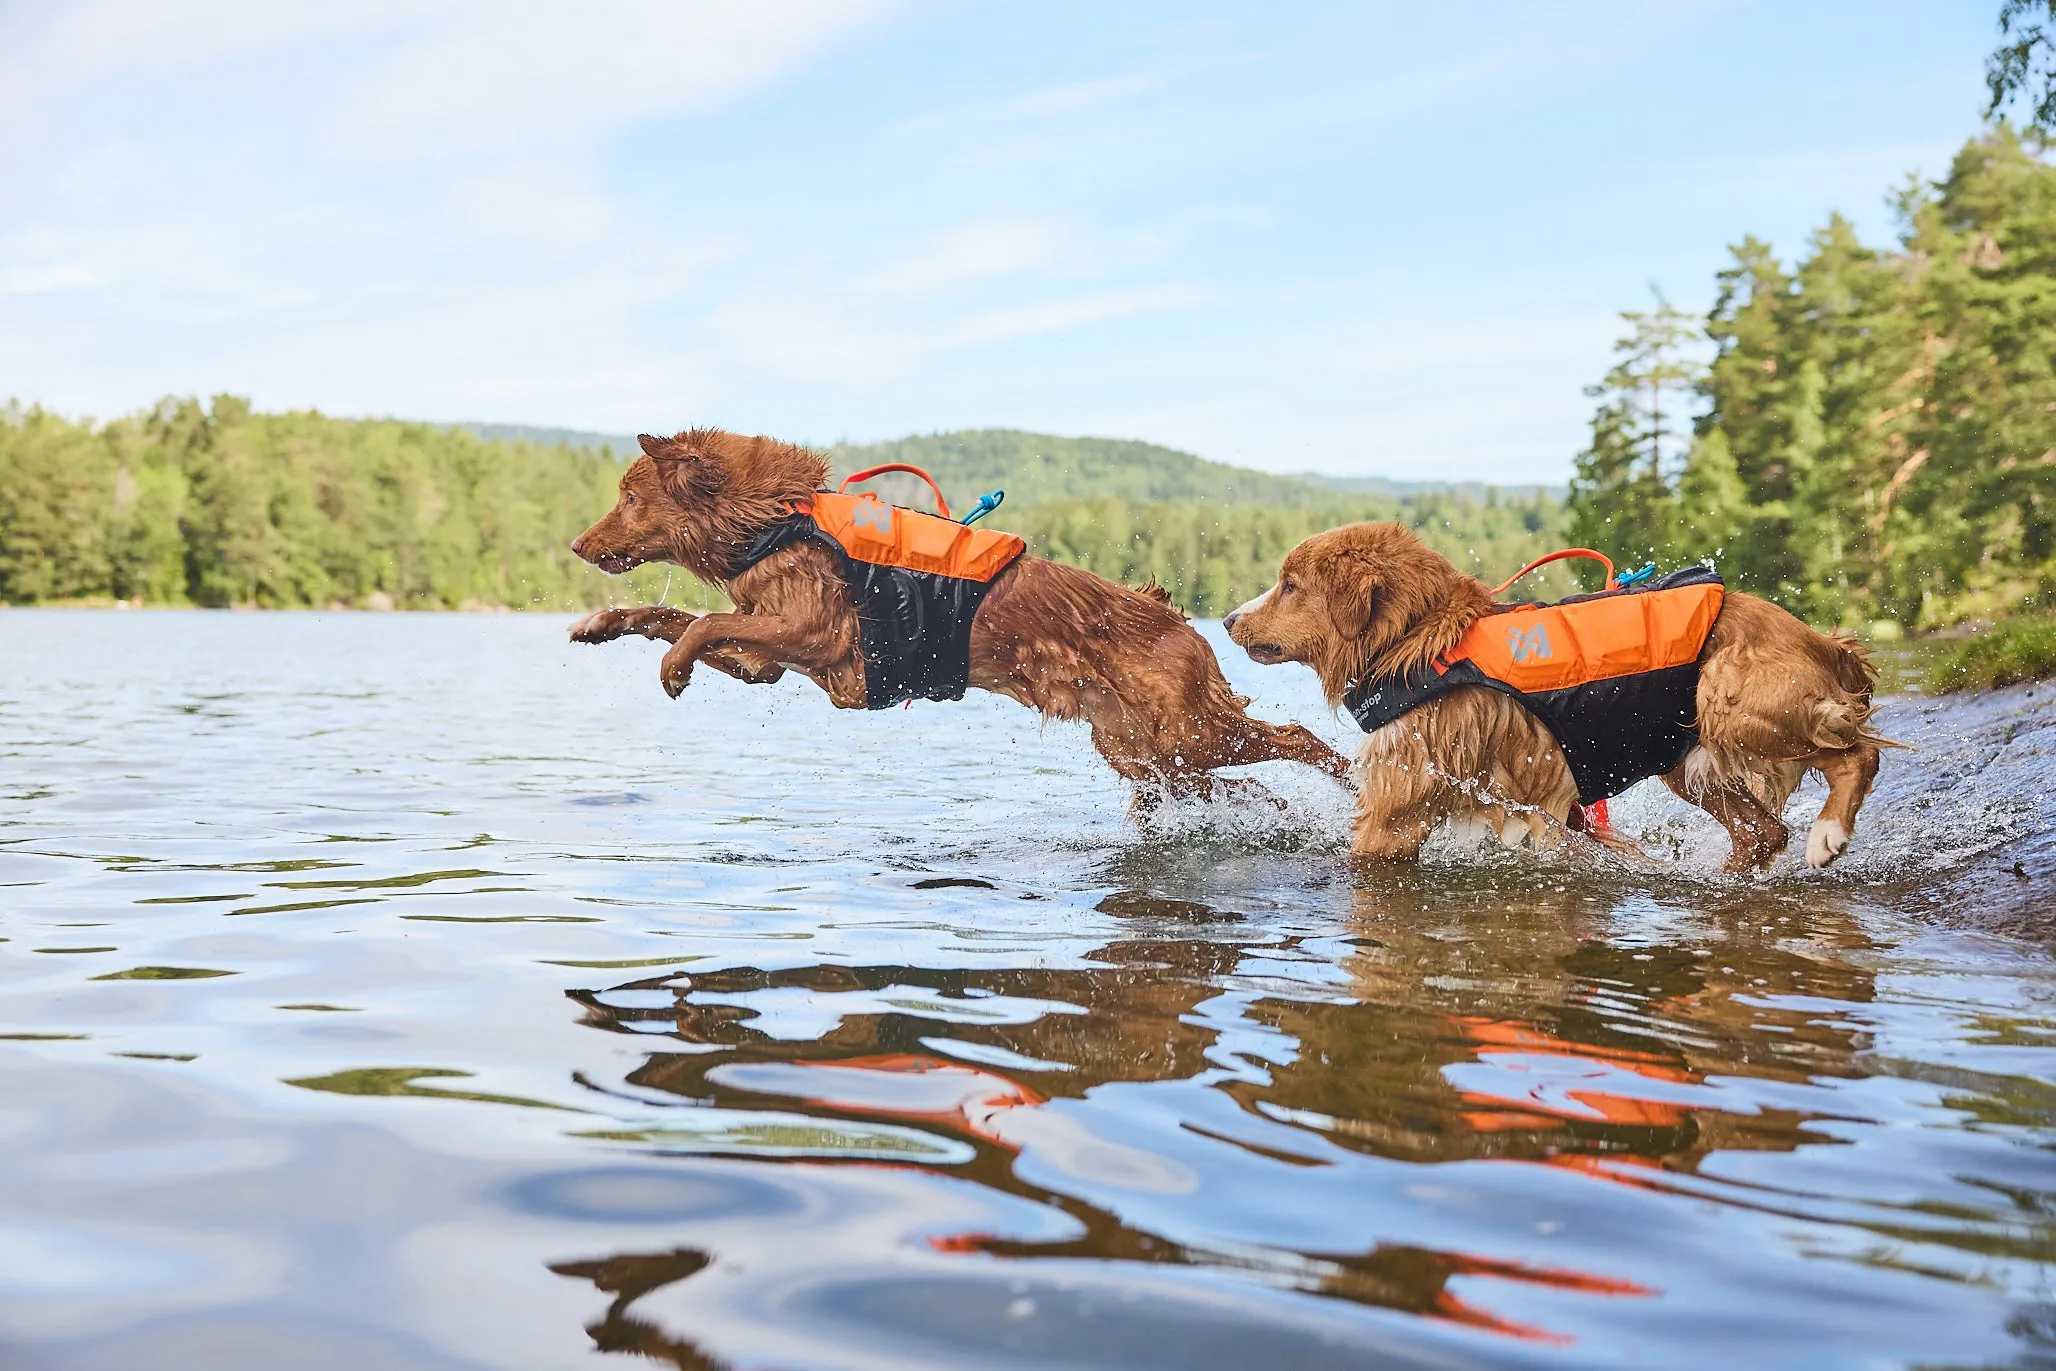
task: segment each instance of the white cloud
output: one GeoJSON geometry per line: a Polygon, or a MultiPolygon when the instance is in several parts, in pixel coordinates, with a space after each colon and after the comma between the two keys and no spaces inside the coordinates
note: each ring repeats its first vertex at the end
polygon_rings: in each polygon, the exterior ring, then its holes
{"type": "Polygon", "coordinates": [[[22,112],[110,78],[151,81],[194,75],[235,59],[247,68],[271,60],[311,69],[313,94],[332,80],[345,92],[326,118],[340,146],[384,157],[443,156],[484,151],[506,154],[577,143],[619,125],[653,115],[711,109],[774,81],[833,43],[903,7],[899,0],[584,0],[576,6],[484,0],[258,0],[73,0],[65,5],[0,6],[0,112],[22,112]]]}
{"type": "Polygon", "coordinates": [[[1639,0],[1558,0],[1510,9],[1505,23],[1480,14],[1479,23],[1456,30],[1457,43],[1431,46],[1427,51],[1402,50],[1374,29],[1370,38],[1372,70],[1363,81],[1324,87],[1291,102],[1295,122],[1322,124],[1349,122],[1401,123],[1453,112],[1471,118],[1532,101],[1539,95],[1593,79],[1671,36],[1703,23],[1717,11],[1736,8],[1740,0],[1674,0],[1658,6],[1639,0]]]}
{"type": "Polygon", "coordinates": [[[344,145],[385,156],[449,155],[480,150],[574,146],[600,132],[652,116],[714,108],[780,77],[830,44],[895,8],[882,0],[589,0],[574,7],[447,0],[422,6],[412,32],[373,71],[338,116],[333,133],[344,145]]]}
{"type": "Polygon", "coordinates": [[[886,294],[922,294],[1011,274],[1047,269],[1061,265],[1067,259],[1076,260],[1078,249],[1073,232],[1055,222],[1031,220],[992,220],[961,225],[932,240],[922,250],[856,279],[857,287],[886,294]]]}
{"type": "Polygon", "coordinates": [[[1146,314],[1194,307],[1207,302],[1213,293],[1194,285],[1174,284],[1040,300],[982,311],[942,334],[939,346],[972,346],[991,345],[1020,339],[1075,331],[1089,326],[1146,314]]]}
{"type": "Polygon", "coordinates": [[[36,266],[16,267],[0,271],[0,295],[28,295],[87,289],[106,284],[113,278],[97,267],[79,262],[60,262],[36,266]]]}
{"type": "Polygon", "coordinates": [[[558,167],[527,166],[464,176],[451,187],[450,203],[460,222],[471,232],[482,237],[507,237],[547,248],[574,249],[598,243],[618,226],[618,206],[584,175],[558,167]]]}
{"type": "Polygon", "coordinates": [[[62,4],[0,5],[0,144],[49,134],[63,98],[111,80],[125,82],[159,80],[166,72],[193,73],[226,61],[320,39],[338,41],[344,33],[371,29],[408,9],[403,0],[353,0],[345,5],[306,0],[70,0],[62,4]]]}
{"type": "Polygon", "coordinates": [[[905,314],[841,292],[757,290],[722,303],[701,321],[719,356],[798,381],[850,388],[907,378],[949,356],[1035,338],[1075,333],[1131,317],[1199,306],[1211,296],[1196,285],[1171,285],[1059,295],[954,312],[905,314]]]}

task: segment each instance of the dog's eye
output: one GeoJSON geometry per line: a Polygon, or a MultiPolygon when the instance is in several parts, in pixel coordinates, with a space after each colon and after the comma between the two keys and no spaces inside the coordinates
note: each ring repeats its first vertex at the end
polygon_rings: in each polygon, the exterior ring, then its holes
{"type": "Polygon", "coordinates": [[[633,491],[625,491],[623,494],[623,503],[627,505],[633,505],[638,503],[638,498],[633,491]]]}
{"type": "Polygon", "coordinates": [[[1288,577],[1280,581],[1279,586],[1279,591],[1281,596],[1288,595],[1296,591],[1297,587],[1296,582],[1288,577]]]}

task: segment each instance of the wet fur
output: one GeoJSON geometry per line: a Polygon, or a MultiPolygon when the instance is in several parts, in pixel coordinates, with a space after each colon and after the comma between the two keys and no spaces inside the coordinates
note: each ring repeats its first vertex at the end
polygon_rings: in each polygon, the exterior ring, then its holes
{"type": "MultiPolygon", "coordinates": [[[[668,693],[680,695],[699,661],[751,683],[776,681],[790,668],[813,679],[839,708],[860,709],[867,705],[858,620],[834,552],[810,539],[783,550],[732,578],[727,570],[753,534],[825,484],[827,463],[804,447],[701,428],[668,438],[641,437],[644,452],[624,474],[616,506],[572,545],[579,556],[616,574],[648,561],[678,564],[726,591],[735,612],[699,615],[659,608],[599,611],[572,627],[574,641],[597,643],[632,634],[669,641],[660,676],[668,693]]],[[[1015,699],[1051,718],[1085,720],[1099,754],[1147,800],[1157,792],[1211,796],[1215,768],[1281,759],[1300,761],[1341,778],[1347,761],[1302,726],[1269,724],[1246,715],[1247,700],[1231,691],[1210,648],[1154,583],[1138,591],[1061,564],[1024,554],[995,578],[972,623],[969,684],[1015,699]]]]}
{"type": "MultiPolygon", "coordinates": [[[[1827,801],[1808,838],[1808,864],[1825,867],[1844,851],[1877,769],[1880,748],[1892,745],[1870,729],[1874,671],[1862,647],[1847,636],[1820,634],[1774,604],[1746,594],[1729,594],[1702,653],[1698,695],[1700,743],[1664,781],[1674,792],[1713,815],[1731,835],[1731,871],[1767,867],[1789,840],[1780,812],[1807,770],[1818,771],[1830,784],[1827,801]]],[[[1425,664],[1453,645],[1493,603],[1490,592],[1397,524],[1358,524],[1315,535],[1288,553],[1275,588],[1228,616],[1229,636],[1260,662],[1300,661],[1314,668],[1332,704],[1358,680],[1425,664]]],[[[1509,843],[1550,841],[1573,821],[1576,785],[1551,733],[1515,700],[1481,686],[1441,695],[1367,737],[1358,762],[1361,796],[1351,849],[1362,860],[1412,859],[1435,828],[1446,821],[1483,824],[1509,843]]]]}

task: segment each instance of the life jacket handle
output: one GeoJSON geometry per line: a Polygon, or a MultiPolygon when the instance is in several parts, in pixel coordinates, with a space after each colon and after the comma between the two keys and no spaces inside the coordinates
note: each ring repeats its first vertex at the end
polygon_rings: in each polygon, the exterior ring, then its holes
{"type": "Polygon", "coordinates": [[[1555,551],[1532,561],[1492,590],[1491,594],[1495,597],[1504,592],[1520,579],[1543,566],[1561,560],[1573,558],[1585,558],[1599,561],[1606,569],[1605,589],[1612,590],[1620,587],[1613,563],[1604,554],[1586,548],[1570,548],[1555,551]]]}
{"type": "Polygon", "coordinates": [[[902,463],[886,463],[854,473],[844,479],[838,488],[838,493],[845,492],[850,484],[861,482],[885,473],[898,472],[915,475],[928,485],[934,495],[939,514],[946,519],[953,518],[938,484],[927,472],[918,466],[902,463]]]}

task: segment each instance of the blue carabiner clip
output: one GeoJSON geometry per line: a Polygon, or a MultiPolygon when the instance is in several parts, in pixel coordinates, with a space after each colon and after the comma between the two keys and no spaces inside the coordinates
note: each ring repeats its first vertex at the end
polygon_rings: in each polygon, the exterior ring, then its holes
{"type": "Polygon", "coordinates": [[[962,525],[968,526],[998,508],[1004,499],[1005,493],[1003,489],[981,496],[975,507],[960,521],[962,525]]]}
{"type": "Polygon", "coordinates": [[[1636,570],[1616,577],[1616,589],[1626,589],[1653,576],[1657,568],[1653,561],[1636,570]]]}

